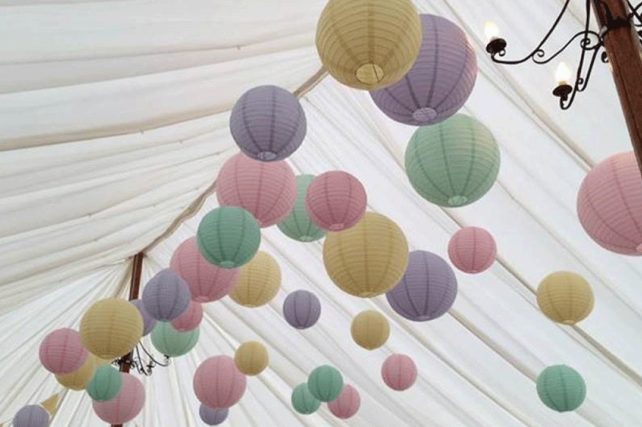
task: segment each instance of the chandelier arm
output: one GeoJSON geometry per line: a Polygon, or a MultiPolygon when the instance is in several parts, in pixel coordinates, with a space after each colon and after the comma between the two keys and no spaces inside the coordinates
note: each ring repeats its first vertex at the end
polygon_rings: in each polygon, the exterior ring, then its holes
{"type": "Polygon", "coordinates": [[[543,59],[539,59],[535,57],[532,58],[533,62],[539,65],[547,64],[553,60],[557,57],[571,45],[578,37],[582,37],[580,41],[580,45],[583,51],[586,50],[593,50],[598,48],[601,44],[600,40],[600,36],[597,32],[590,30],[583,30],[574,35],[567,43],[552,55],[548,57],[543,59]],[[591,36],[595,37],[595,44],[592,44],[591,36]]]}
{"type": "Polygon", "coordinates": [[[155,367],[156,366],[166,367],[169,366],[170,362],[169,357],[165,356],[164,355],[165,359],[164,362],[160,362],[154,358],[154,357],[141,343],[140,346],[145,353],[149,358],[150,359],[150,363],[153,363],[155,367]]]}

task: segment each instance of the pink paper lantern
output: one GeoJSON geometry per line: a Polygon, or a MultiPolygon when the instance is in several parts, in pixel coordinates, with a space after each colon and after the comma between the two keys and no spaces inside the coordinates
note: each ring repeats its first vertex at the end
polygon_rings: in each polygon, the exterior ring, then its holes
{"type": "Polygon", "coordinates": [[[332,231],[340,231],[354,226],[364,216],[367,205],[367,195],[364,187],[359,180],[347,172],[339,171],[331,171],[322,174],[315,178],[308,187],[306,198],[306,209],[312,222],[320,228],[332,231]]]}
{"type": "Polygon", "coordinates": [[[460,270],[467,273],[474,274],[482,272],[488,269],[496,259],[497,253],[497,249],[495,241],[492,235],[484,229],[476,227],[463,227],[452,236],[448,246],[448,252],[451,262],[460,270]]]}
{"type": "Polygon", "coordinates": [[[266,227],[276,224],[288,216],[294,206],[297,196],[297,188],[295,176],[292,170],[284,161],[266,162],[257,161],[239,153],[225,162],[218,176],[216,192],[218,201],[221,206],[232,206],[244,208],[253,215],[261,227],[266,227]]]}
{"type": "Polygon", "coordinates": [[[393,354],[386,359],[381,370],[382,377],[386,385],[396,391],[402,391],[411,387],[415,382],[417,378],[417,369],[413,360],[408,356],[400,354],[393,354]]]}
{"type": "Polygon", "coordinates": [[[79,332],[68,328],[62,328],[49,333],[42,342],[39,349],[39,357],[42,364],[46,369],[54,374],[62,375],[69,374],[79,369],[84,363],[89,354],[82,344],[79,332]]]}
{"type": "Polygon", "coordinates": [[[229,408],[238,402],[244,394],[246,387],[246,377],[237,368],[233,358],[226,356],[216,356],[207,359],[198,367],[194,375],[193,384],[196,395],[200,402],[212,408],[229,408]]]}
{"type": "Polygon", "coordinates": [[[594,241],[606,249],[619,254],[638,256],[642,256],[642,177],[633,151],[614,155],[599,163],[587,174],[582,183],[577,197],[577,210],[580,222],[587,233],[594,241]]]}
{"type": "Polygon", "coordinates": [[[101,420],[111,424],[122,424],[130,421],[136,417],[142,409],[145,402],[145,390],[141,381],[129,373],[123,373],[122,376],[123,383],[121,388],[117,395],[111,400],[103,402],[93,401],[93,407],[95,412],[101,420]]]}
{"type": "Polygon", "coordinates": [[[171,322],[172,326],[178,331],[184,332],[192,330],[199,326],[203,318],[203,309],[201,304],[193,301],[191,301],[188,309],[184,312],[177,318],[171,322]]]}
{"type": "Polygon", "coordinates": [[[348,419],[356,414],[360,406],[361,400],[358,392],[352,385],[344,385],[342,392],[334,401],[328,403],[328,407],[332,413],[332,414],[341,419],[348,419]]]}

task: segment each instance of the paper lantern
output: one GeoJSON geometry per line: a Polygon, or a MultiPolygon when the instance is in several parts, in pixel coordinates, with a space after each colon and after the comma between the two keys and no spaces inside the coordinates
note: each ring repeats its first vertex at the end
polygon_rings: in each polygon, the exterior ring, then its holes
{"type": "Polygon", "coordinates": [[[306,199],[307,191],[311,183],[316,178],[312,175],[300,175],[296,176],[297,190],[297,200],[290,214],[282,221],[277,224],[280,230],[289,237],[295,240],[303,242],[309,242],[319,240],[325,236],[325,230],[318,227],[313,223],[308,214],[306,207],[306,199]]]}
{"type": "Polygon", "coordinates": [[[227,269],[232,269],[240,267],[250,261],[258,250],[261,239],[260,229],[254,217],[246,210],[234,207],[221,207],[211,211],[205,215],[199,224],[197,235],[197,243],[199,251],[205,259],[213,265],[227,269]]]}
{"type": "Polygon", "coordinates": [[[216,193],[218,201],[221,206],[233,206],[243,208],[250,212],[261,227],[268,227],[282,221],[293,210],[297,197],[297,188],[295,176],[289,165],[283,161],[278,161],[266,163],[249,158],[240,152],[226,161],[218,174],[216,193]]]}
{"type": "Polygon", "coordinates": [[[141,339],[143,330],[143,319],[138,309],[132,304],[124,299],[108,298],[96,302],[87,310],[81,320],[80,329],[81,340],[83,345],[88,351],[102,359],[114,359],[129,353],[141,339]]]}
{"type": "Polygon", "coordinates": [[[326,270],[332,281],[340,288],[351,295],[367,298],[376,296],[386,292],[398,283],[405,271],[408,261],[408,244],[402,231],[393,221],[380,214],[368,212],[358,224],[344,231],[328,233],[323,249],[323,257],[326,270]]]}
{"type": "Polygon", "coordinates": [[[182,332],[191,331],[199,326],[203,318],[203,309],[201,304],[193,301],[191,301],[187,310],[186,310],[178,317],[171,322],[171,324],[177,331],[182,332]]]}
{"type": "Polygon", "coordinates": [[[157,320],[150,316],[147,312],[144,307],[144,303],[140,299],[129,301],[135,305],[139,312],[143,320],[143,336],[147,335],[152,331],[156,324],[157,320]]]}
{"type": "Polygon", "coordinates": [[[610,251],[620,254],[638,256],[642,256],[642,179],[634,152],[616,154],[599,163],[587,174],[582,183],[577,197],[577,212],[583,228],[592,239],[601,246],[610,251]]]}
{"type": "Polygon", "coordinates": [[[244,154],[256,160],[265,161],[273,161],[282,160],[288,157],[299,148],[305,136],[307,124],[304,111],[296,97],[286,90],[276,86],[267,85],[253,88],[243,94],[233,107],[230,119],[230,127],[231,133],[238,146],[244,154]]]}
{"type": "Polygon", "coordinates": [[[413,66],[403,79],[388,87],[371,93],[374,102],[387,116],[401,123],[416,126],[424,126],[434,124],[449,118],[463,106],[473,89],[477,74],[477,61],[474,49],[468,38],[459,26],[445,18],[428,14],[421,14],[423,33],[423,39],[420,52],[413,66]]]}
{"type": "Polygon", "coordinates": [[[77,370],[71,373],[62,375],[56,373],[55,377],[59,384],[72,390],[79,391],[84,390],[92,378],[97,366],[97,358],[93,355],[89,355],[82,366],[77,370]]]}
{"type": "Polygon", "coordinates": [[[211,408],[205,405],[201,404],[199,410],[199,414],[201,419],[206,425],[213,426],[221,424],[227,419],[229,410],[226,408],[214,409],[216,408],[211,408]]]}
{"type": "Polygon", "coordinates": [[[179,275],[189,285],[191,296],[193,301],[202,303],[215,301],[227,295],[236,283],[238,276],[238,270],[234,269],[220,268],[207,261],[201,254],[198,248],[196,236],[187,239],[181,243],[175,251],[171,259],[170,265],[170,269],[179,275]]]}
{"type": "Polygon", "coordinates": [[[21,408],[16,414],[13,419],[13,427],[45,427],[49,426],[50,417],[48,412],[40,406],[36,405],[28,405],[21,408]]]}
{"type": "Polygon", "coordinates": [[[200,402],[212,408],[229,408],[238,402],[244,393],[246,388],[246,377],[237,368],[233,359],[227,356],[215,356],[207,359],[198,367],[195,373],[193,384],[196,395],[200,402]]]}
{"type": "Polygon", "coordinates": [[[174,272],[168,269],[164,269],[159,272],[145,285],[142,295],[142,299],[146,312],[155,319],[161,321],[171,321],[177,318],[188,309],[191,299],[191,295],[188,286],[183,279],[174,272]]]}
{"type": "Polygon", "coordinates": [[[248,307],[259,307],[271,301],[277,294],[281,284],[281,271],[276,261],[268,254],[260,250],[251,261],[240,269],[238,282],[228,295],[238,304],[248,307]]]}
{"type": "Polygon", "coordinates": [[[93,401],[93,409],[100,419],[108,423],[115,424],[123,424],[129,422],[139,414],[143,407],[145,400],[145,389],[139,379],[128,373],[122,373],[122,386],[116,397],[111,400],[105,402],[93,401]]]}
{"type": "Polygon", "coordinates": [[[306,209],[312,222],[322,229],[333,231],[340,231],[354,226],[364,215],[367,205],[367,197],[365,189],[359,180],[350,174],[342,171],[331,171],[322,174],[313,180],[308,189],[306,196],[306,209]]]}
{"type": "Polygon", "coordinates": [[[386,318],[381,314],[374,310],[365,310],[358,314],[353,320],[351,326],[351,334],[354,341],[360,346],[368,350],[376,349],[385,344],[389,337],[390,333],[390,327],[386,318]]]}
{"type": "Polygon", "coordinates": [[[413,360],[408,356],[400,354],[393,354],[387,358],[382,366],[381,374],[386,385],[392,389],[398,391],[403,391],[408,389],[415,383],[417,376],[417,369],[413,360]]]}
{"type": "Polygon", "coordinates": [[[86,386],[86,390],[89,396],[95,401],[103,402],[108,401],[116,397],[116,396],[121,389],[123,384],[122,374],[115,368],[109,365],[103,365],[97,367],[90,381],[86,386]]]}
{"type": "Polygon", "coordinates": [[[321,312],[321,305],[319,299],[311,292],[304,290],[298,290],[289,294],[284,301],[283,309],[283,313],[286,320],[290,325],[297,329],[306,329],[312,327],[319,319],[321,312]]]}
{"type": "Polygon", "coordinates": [[[261,343],[254,341],[250,341],[242,344],[236,351],[234,360],[236,365],[240,372],[246,375],[251,376],[257,375],[264,371],[269,362],[269,358],[267,350],[261,343]]]}
{"type": "Polygon", "coordinates": [[[586,385],[581,375],[572,368],[565,365],[554,365],[546,368],[539,376],[537,380],[537,391],[540,398],[547,407],[559,412],[564,412],[573,411],[581,406],[586,396],[586,385]]]}
{"type": "Polygon", "coordinates": [[[497,249],[495,241],[492,235],[484,229],[476,227],[463,227],[453,235],[449,242],[448,251],[449,257],[452,263],[460,270],[466,273],[475,274],[485,271],[494,263],[497,255],[497,249]]]}
{"type": "Polygon", "coordinates": [[[77,331],[67,328],[62,328],[49,333],[42,342],[39,348],[39,357],[42,365],[49,371],[55,374],[68,374],[74,372],[82,366],[88,357],[88,353],[81,341],[80,335],[77,331]]]}
{"type": "Polygon", "coordinates": [[[157,350],[164,355],[170,357],[178,357],[184,355],[193,349],[198,341],[200,334],[200,329],[196,328],[186,332],[177,331],[170,323],[162,322],[158,322],[151,335],[152,343],[157,350]]]}
{"type": "Polygon", "coordinates": [[[357,89],[374,90],[388,86],[400,80],[412,66],[421,48],[422,32],[418,11],[410,0],[330,0],[322,12],[317,26],[316,45],[321,61],[332,76],[343,84],[357,89]]]}
{"type": "Polygon", "coordinates": [[[558,271],[547,276],[540,284],[537,291],[537,301],[541,311],[549,318],[556,322],[568,325],[574,325],[587,317],[593,309],[594,305],[594,296],[590,285],[583,277],[576,273],[565,271],[558,271]]]}
{"type": "Polygon", "coordinates": [[[316,412],[319,408],[322,402],[319,400],[310,393],[307,382],[297,386],[293,391],[291,397],[291,402],[293,407],[299,414],[308,415],[316,412]]]}
{"type": "Polygon", "coordinates": [[[413,135],[407,147],[405,155],[405,169],[411,184],[422,197],[432,203],[446,207],[459,207],[473,203],[485,195],[494,183],[498,175],[500,164],[500,154],[498,146],[491,132],[478,120],[462,114],[457,114],[436,125],[419,128],[413,135]]]}
{"type": "Polygon", "coordinates": [[[358,392],[352,385],[345,385],[339,397],[328,404],[328,407],[332,413],[332,414],[341,419],[348,419],[355,415],[359,409],[361,400],[358,392]]]}
{"type": "Polygon", "coordinates": [[[324,365],[314,369],[310,375],[307,382],[310,393],[317,399],[323,402],[330,402],[337,398],[340,395],[343,388],[343,379],[341,373],[336,369],[328,365],[324,365]]]}

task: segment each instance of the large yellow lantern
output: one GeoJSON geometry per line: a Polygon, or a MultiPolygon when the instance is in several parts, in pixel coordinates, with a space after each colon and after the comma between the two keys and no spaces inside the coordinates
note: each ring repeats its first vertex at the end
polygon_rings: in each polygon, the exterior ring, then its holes
{"type": "Polygon", "coordinates": [[[552,320],[556,322],[568,325],[573,325],[586,318],[592,312],[594,305],[594,296],[590,285],[583,277],[576,273],[565,271],[558,271],[547,276],[540,284],[537,291],[537,299],[538,305],[543,313],[552,320]]]}

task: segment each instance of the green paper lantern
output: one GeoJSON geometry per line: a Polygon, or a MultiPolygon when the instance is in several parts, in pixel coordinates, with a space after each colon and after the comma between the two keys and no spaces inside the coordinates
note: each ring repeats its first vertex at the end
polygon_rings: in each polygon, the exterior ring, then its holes
{"type": "Polygon", "coordinates": [[[313,413],[317,411],[321,405],[321,401],[314,397],[310,392],[306,383],[304,383],[299,385],[293,390],[291,398],[292,405],[295,410],[299,413],[304,415],[308,415],[313,413]]]}
{"type": "Polygon", "coordinates": [[[586,385],[584,380],[578,372],[571,368],[565,365],[555,365],[547,368],[540,374],[537,380],[537,391],[540,398],[545,405],[554,410],[560,412],[566,412],[576,410],[583,402],[586,395],[586,385]]]}
{"type": "Polygon", "coordinates": [[[330,402],[337,398],[341,394],[343,387],[343,379],[341,373],[336,369],[328,365],[324,365],[314,369],[308,379],[308,387],[310,392],[314,397],[323,402],[330,402]]]}
{"type": "Polygon", "coordinates": [[[476,119],[462,114],[458,114],[438,124],[418,128],[413,135],[407,147],[405,155],[405,167],[407,175],[414,189],[425,199],[432,203],[446,207],[459,207],[473,203],[485,195],[497,179],[500,165],[500,153],[496,140],[488,129],[476,119]]]}
{"type": "Polygon", "coordinates": [[[118,393],[121,390],[123,382],[122,375],[117,369],[109,365],[102,365],[96,369],[92,378],[86,387],[86,390],[89,395],[94,401],[103,402],[112,400],[118,393]]]}
{"type": "Polygon", "coordinates": [[[197,233],[197,244],[200,252],[207,261],[219,267],[226,268],[238,268],[250,261],[257,252],[261,241],[260,228],[254,217],[246,210],[236,207],[219,207],[206,214],[200,222],[197,233]]]}
{"type": "Polygon", "coordinates": [[[324,237],[326,233],[323,229],[318,228],[311,220],[306,209],[306,194],[310,183],[314,180],[315,176],[311,175],[300,175],[296,177],[297,189],[297,200],[295,206],[287,217],[277,225],[284,234],[293,239],[302,242],[310,242],[318,240],[324,237]]]}
{"type": "Polygon", "coordinates": [[[200,331],[198,327],[192,330],[184,332],[178,332],[169,322],[158,322],[151,334],[152,343],[156,349],[164,355],[171,357],[176,357],[184,355],[194,348],[199,339],[200,331]]]}

